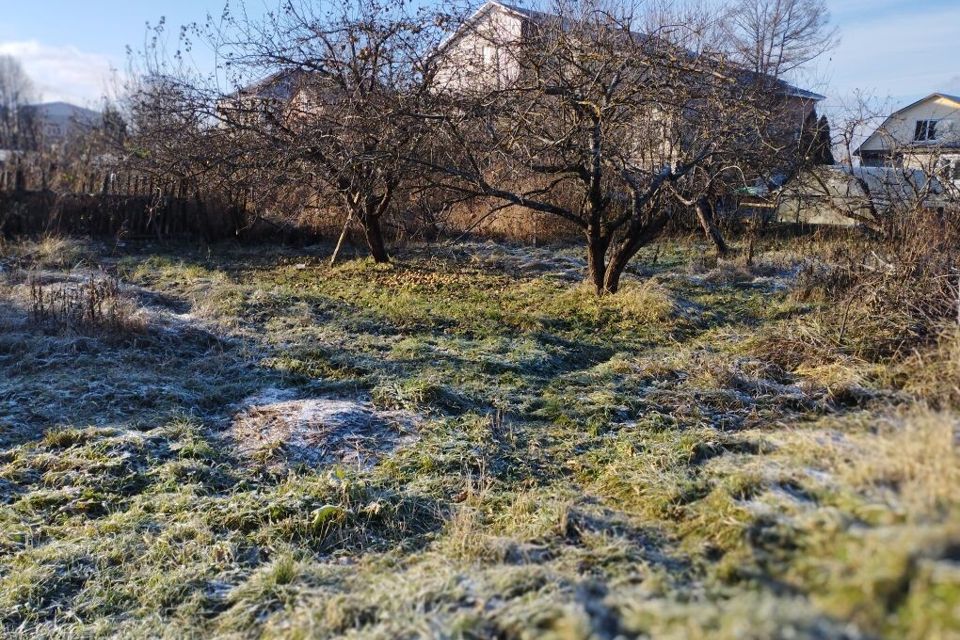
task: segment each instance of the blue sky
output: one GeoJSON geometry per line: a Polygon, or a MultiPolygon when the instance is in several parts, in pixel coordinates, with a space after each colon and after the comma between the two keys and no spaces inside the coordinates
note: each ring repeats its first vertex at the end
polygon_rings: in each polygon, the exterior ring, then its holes
{"type": "MultiPolygon", "coordinates": [[[[92,105],[108,86],[109,68],[123,69],[126,64],[125,48],[142,46],[147,22],[155,23],[164,15],[172,33],[182,24],[203,19],[208,11],[219,15],[225,0],[0,0],[0,52],[18,55],[47,101],[61,99],[92,105]]],[[[893,104],[903,104],[937,90],[960,93],[960,56],[956,55],[960,37],[960,0],[828,0],[835,24],[840,28],[842,42],[828,58],[822,59],[802,82],[828,97],[825,107],[832,110],[846,101],[859,88],[893,104]]],[[[248,0],[248,5],[258,7],[272,5],[275,0],[248,0]]]]}

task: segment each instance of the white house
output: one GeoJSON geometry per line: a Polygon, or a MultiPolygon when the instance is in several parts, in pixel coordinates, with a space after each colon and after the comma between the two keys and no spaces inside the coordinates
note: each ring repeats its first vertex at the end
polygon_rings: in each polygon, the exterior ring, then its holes
{"type": "Polygon", "coordinates": [[[463,91],[479,87],[485,89],[495,85],[503,86],[516,79],[520,73],[519,63],[510,53],[511,47],[520,43],[531,34],[531,30],[538,21],[547,17],[542,14],[491,0],[483,5],[440,46],[444,56],[435,78],[436,86],[451,91],[463,91]]]}
{"type": "MultiPolygon", "coordinates": [[[[443,57],[434,81],[439,87],[452,91],[461,91],[476,88],[486,89],[507,85],[521,74],[520,64],[511,53],[511,48],[520,44],[535,33],[539,25],[558,20],[556,16],[494,0],[488,0],[441,45],[443,57]]],[[[824,96],[779,81],[777,85],[788,103],[799,117],[799,124],[824,96]]]]}
{"type": "Polygon", "coordinates": [[[930,95],[891,114],[878,128],[855,152],[863,167],[901,167],[919,169],[960,183],[960,97],[938,92],[930,95]]]}

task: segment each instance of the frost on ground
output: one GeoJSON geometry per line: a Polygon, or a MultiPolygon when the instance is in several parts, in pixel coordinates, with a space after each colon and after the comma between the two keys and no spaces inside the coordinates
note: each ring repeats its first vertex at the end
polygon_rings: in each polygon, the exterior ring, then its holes
{"type": "Polygon", "coordinates": [[[230,432],[242,456],[271,465],[303,465],[314,466],[337,463],[366,468],[391,451],[416,440],[417,417],[410,412],[377,410],[368,400],[325,398],[295,398],[295,392],[270,388],[244,400],[241,411],[234,417],[230,432]]]}
{"type": "Polygon", "coordinates": [[[948,365],[867,360],[848,349],[853,323],[839,341],[842,308],[827,294],[806,295],[795,245],[758,253],[754,264],[711,258],[703,246],[671,242],[642,251],[618,295],[598,299],[582,286],[583,250],[468,243],[399,250],[390,266],[355,259],[329,267],[328,248],[140,246],[122,255],[14,246],[10,271],[0,273],[0,635],[31,637],[205,637],[461,638],[948,638],[960,635],[960,428],[955,405],[905,388],[921,375],[947,377],[948,365]],[[33,322],[28,273],[39,273],[53,290],[109,275],[143,326],[127,333],[33,322]]]}
{"type": "Polygon", "coordinates": [[[111,301],[125,305],[127,314],[158,331],[175,334],[182,331],[199,328],[199,318],[188,310],[190,305],[175,299],[117,279],[103,270],[87,268],[75,268],[67,272],[48,270],[36,270],[21,273],[15,277],[8,297],[20,301],[24,308],[35,307],[36,295],[30,292],[42,290],[49,296],[90,303],[86,291],[89,287],[108,283],[115,286],[115,290],[110,292],[115,299],[111,301]]]}
{"type": "Polygon", "coordinates": [[[494,242],[465,242],[457,245],[454,254],[464,256],[469,263],[487,269],[494,269],[524,277],[535,277],[546,276],[560,281],[579,282],[584,278],[587,268],[586,261],[579,249],[559,249],[555,246],[535,247],[516,245],[499,244],[494,242]]]}

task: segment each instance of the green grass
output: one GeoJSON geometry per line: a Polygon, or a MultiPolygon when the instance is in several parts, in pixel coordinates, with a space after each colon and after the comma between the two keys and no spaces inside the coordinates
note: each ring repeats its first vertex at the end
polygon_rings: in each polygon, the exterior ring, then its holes
{"type": "MultiPolygon", "coordinates": [[[[538,269],[527,269],[525,251],[492,245],[401,251],[391,266],[357,260],[329,268],[321,251],[224,246],[208,249],[135,247],[122,257],[71,244],[71,254],[118,274],[151,318],[144,332],[111,338],[52,332],[29,323],[23,284],[12,271],[0,290],[0,623],[7,634],[37,637],[351,637],[570,638],[605,637],[726,638],[957,637],[960,600],[960,461],[955,410],[927,407],[922,372],[944,366],[943,360],[870,361],[828,341],[806,345],[831,311],[830,301],[796,301],[788,274],[799,257],[791,245],[769,247],[755,268],[701,260],[703,248],[683,241],[642,253],[621,295],[597,299],[564,271],[577,250],[535,249],[538,269]],[[376,408],[417,414],[417,436],[368,466],[345,463],[313,468],[242,456],[228,426],[247,398],[266,389],[284,389],[294,396],[368,399],[376,408]]],[[[69,268],[50,239],[42,245],[5,245],[18,267],[69,268]]]]}

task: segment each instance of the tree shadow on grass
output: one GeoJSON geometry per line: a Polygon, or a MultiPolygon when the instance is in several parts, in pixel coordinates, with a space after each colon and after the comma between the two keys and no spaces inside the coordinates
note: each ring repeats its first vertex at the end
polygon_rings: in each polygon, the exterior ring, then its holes
{"type": "MultiPolygon", "coordinates": [[[[121,335],[56,331],[33,323],[22,300],[0,299],[0,517],[7,534],[0,543],[0,576],[16,565],[54,576],[27,591],[0,577],[0,610],[0,628],[10,630],[57,623],[64,611],[76,612],[105,588],[129,591],[138,571],[151,566],[166,537],[179,535],[178,531],[209,531],[213,541],[229,540],[234,550],[221,575],[213,571],[179,586],[179,599],[202,595],[210,614],[227,607],[227,593],[210,586],[271,561],[273,544],[284,544],[321,557],[333,553],[365,554],[398,547],[420,548],[445,524],[445,505],[400,483],[367,478],[360,470],[298,469],[293,476],[272,474],[240,457],[224,431],[246,398],[268,387],[290,387],[288,378],[257,363],[263,347],[175,317],[189,309],[182,301],[166,298],[142,301],[167,308],[168,314],[153,315],[143,330],[121,335]],[[129,545],[127,575],[89,571],[89,563],[105,563],[103,541],[115,535],[129,545]],[[87,541],[65,560],[56,553],[67,553],[74,538],[87,541]]],[[[178,559],[175,566],[156,566],[157,576],[169,571],[200,571],[208,552],[178,559]]],[[[131,612],[141,605],[134,600],[116,605],[131,612]]]]}
{"type": "Polygon", "coordinates": [[[265,383],[270,376],[242,358],[243,345],[236,341],[218,336],[205,329],[185,324],[158,326],[148,323],[144,329],[124,335],[113,332],[81,332],[52,330],[34,323],[24,307],[4,301],[0,310],[7,322],[0,340],[0,398],[5,429],[0,434],[0,445],[7,446],[42,436],[46,430],[62,425],[134,427],[161,423],[173,415],[188,414],[214,417],[265,383]]]}

